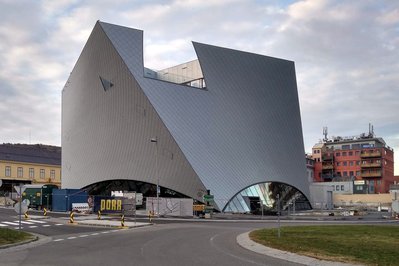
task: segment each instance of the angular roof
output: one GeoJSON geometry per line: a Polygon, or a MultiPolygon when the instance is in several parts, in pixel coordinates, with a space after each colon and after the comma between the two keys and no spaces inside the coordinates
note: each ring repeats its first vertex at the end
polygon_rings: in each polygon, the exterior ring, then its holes
{"type": "Polygon", "coordinates": [[[40,164],[57,165],[61,166],[61,147],[38,144],[33,145],[25,144],[0,144],[0,160],[18,162],[33,163],[40,164]]]}

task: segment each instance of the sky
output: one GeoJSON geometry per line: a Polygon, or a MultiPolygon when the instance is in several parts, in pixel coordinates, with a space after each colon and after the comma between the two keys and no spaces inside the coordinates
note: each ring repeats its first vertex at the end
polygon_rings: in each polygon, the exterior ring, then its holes
{"type": "Polygon", "coordinates": [[[191,41],[199,42],[291,60],[295,63],[304,139],[305,151],[310,153],[313,145],[323,138],[322,131],[324,125],[328,127],[329,136],[350,136],[368,132],[370,122],[374,127],[374,133],[395,150],[395,175],[399,174],[399,0],[364,0],[360,1],[326,0],[283,1],[271,0],[175,0],[171,1],[93,0],[0,0],[0,120],[2,125],[0,133],[0,143],[38,143],[61,146],[61,91],[97,20],[144,30],[144,66],[157,70],[176,65],[196,58],[191,41]]]}

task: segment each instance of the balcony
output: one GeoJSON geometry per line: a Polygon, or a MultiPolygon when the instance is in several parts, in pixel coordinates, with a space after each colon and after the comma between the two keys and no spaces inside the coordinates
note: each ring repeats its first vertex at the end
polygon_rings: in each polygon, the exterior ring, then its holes
{"type": "Polygon", "coordinates": [[[361,175],[362,178],[373,177],[381,177],[382,175],[381,171],[375,171],[371,172],[362,172],[361,175]]]}
{"type": "Polygon", "coordinates": [[[378,151],[372,151],[374,152],[368,151],[362,151],[360,155],[361,158],[379,157],[381,157],[381,151],[377,150],[378,151]]]}
{"type": "Polygon", "coordinates": [[[322,161],[332,161],[333,159],[333,155],[331,154],[323,154],[322,157],[322,161]]]}
{"type": "Polygon", "coordinates": [[[334,169],[334,165],[330,163],[326,164],[323,164],[322,166],[322,170],[330,170],[334,169]]]}
{"type": "Polygon", "coordinates": [[[381,162],[376,163],[378,162],[370,163],[372,162],[367,162],[362,164],[361,163],[361,168],[380,168],[381,166],[381,162]]]}

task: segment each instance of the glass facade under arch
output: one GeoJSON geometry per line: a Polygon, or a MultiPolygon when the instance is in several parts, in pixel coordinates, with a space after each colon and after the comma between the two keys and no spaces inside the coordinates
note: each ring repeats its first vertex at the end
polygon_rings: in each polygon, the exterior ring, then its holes
{"type": "Polygon", "coordinates": [[[295,208],[295,210],[308,210],[312,208],[307,198],[297,189],[287,184],[276,182],[265,182],[267,183],[262,183],[251,186],[244,189],[231,199],[223,211],[225,212],[240,213],[246,213],[261,214],[263,205],[263,212],[266,214],[277,214],[278,194],[280,198],[280,211],[286,211],[295,208]]]}

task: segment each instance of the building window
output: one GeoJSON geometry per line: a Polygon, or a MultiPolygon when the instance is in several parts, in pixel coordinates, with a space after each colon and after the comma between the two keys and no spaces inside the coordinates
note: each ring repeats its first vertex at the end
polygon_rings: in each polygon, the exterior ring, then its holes
{"type": "Polygon", "coordinates": [[[347,166],[347,162],[345,160],[343,163],[343,166],[347,166]]]}
{"type": "Polygon", "coordinates": [[[338,152],[337,151],[336,156],[340,156],[340,153],[338,152]]]}
{"type": "Polygon", "coordinates": [[[335,190],[338,191],[339,191],[339,185],[336,185],[335,190]]]}
{"type": "Polygon", "coordinates": [[[360,176],[360,171],[356,171],[356,176],[360,176]]]}
{"type": "Polygon", "coordinates": [[[349,152],[348,153],[349,156],[353,156],[353,152],[351,151],[349,152]]]}
{"type": "Polygon", "coordinates": [[[33,179],[34,177],[34,168],[29,168],[29,178],[33,179]]]}
{"type": "Polygon", "coordinates": [[[354,164],[353,160],[352,162],[351,160],[349,163],[350,166],[353,166],[354,164]]]}
{"type": "Polygon", "coordinates": [[[352,171],[349,172],[350,177],[354,176],[354,172],[352,171]]]}
{"type": "Polygon", "coordinates": [[[55,179],[55,170],[51,170],[50,173],[50,177],[51,179],[55,179]]]}
{"type": "Polygon", "coordinates": [[[355,151],[355,155],[358,156],[360,155],[360,152],[359,151],[355,151]]]}
{"type": "Polygon", "coordinates": [[[18,167],[17,170],[17,176],[18,178],[22,178],[23,176],[23,168],[22,167],[18,167]]]}
{"type": "Polygon", "coordinates": [[[5,169],[5,176],[7,177],[11,177],[11,167],[10,166],[6,166],[5,169]]]}
{"type": "Polygon", "coordinates": [[[344,191],[344,185],[341,185],[341,191],[344,191]]]}
{"type": "Polygon", "coordinates": [[[356,161],[356,165],[360,165],[360,161],[356,161]]]}
{"type": "Polygon", "coordinates": [[[345,177],[349,176],[347,174],[347,171],[343,171],[343,176],[345,177]]]}
{"type": "Polygon", "coordinates": [[[342,156],[347,156],[347,152],[342,152],[342,156]]]}
{"type": "Polygon", "coordinates": [[[336,165],[339,166],[342,164],[340,162],[336,162],[336,165]]]}
{"type": "Polygon", "coordinates": [[[40,178],[43,179],[45,178],[45,169],[40,169],[40,178]]]}

